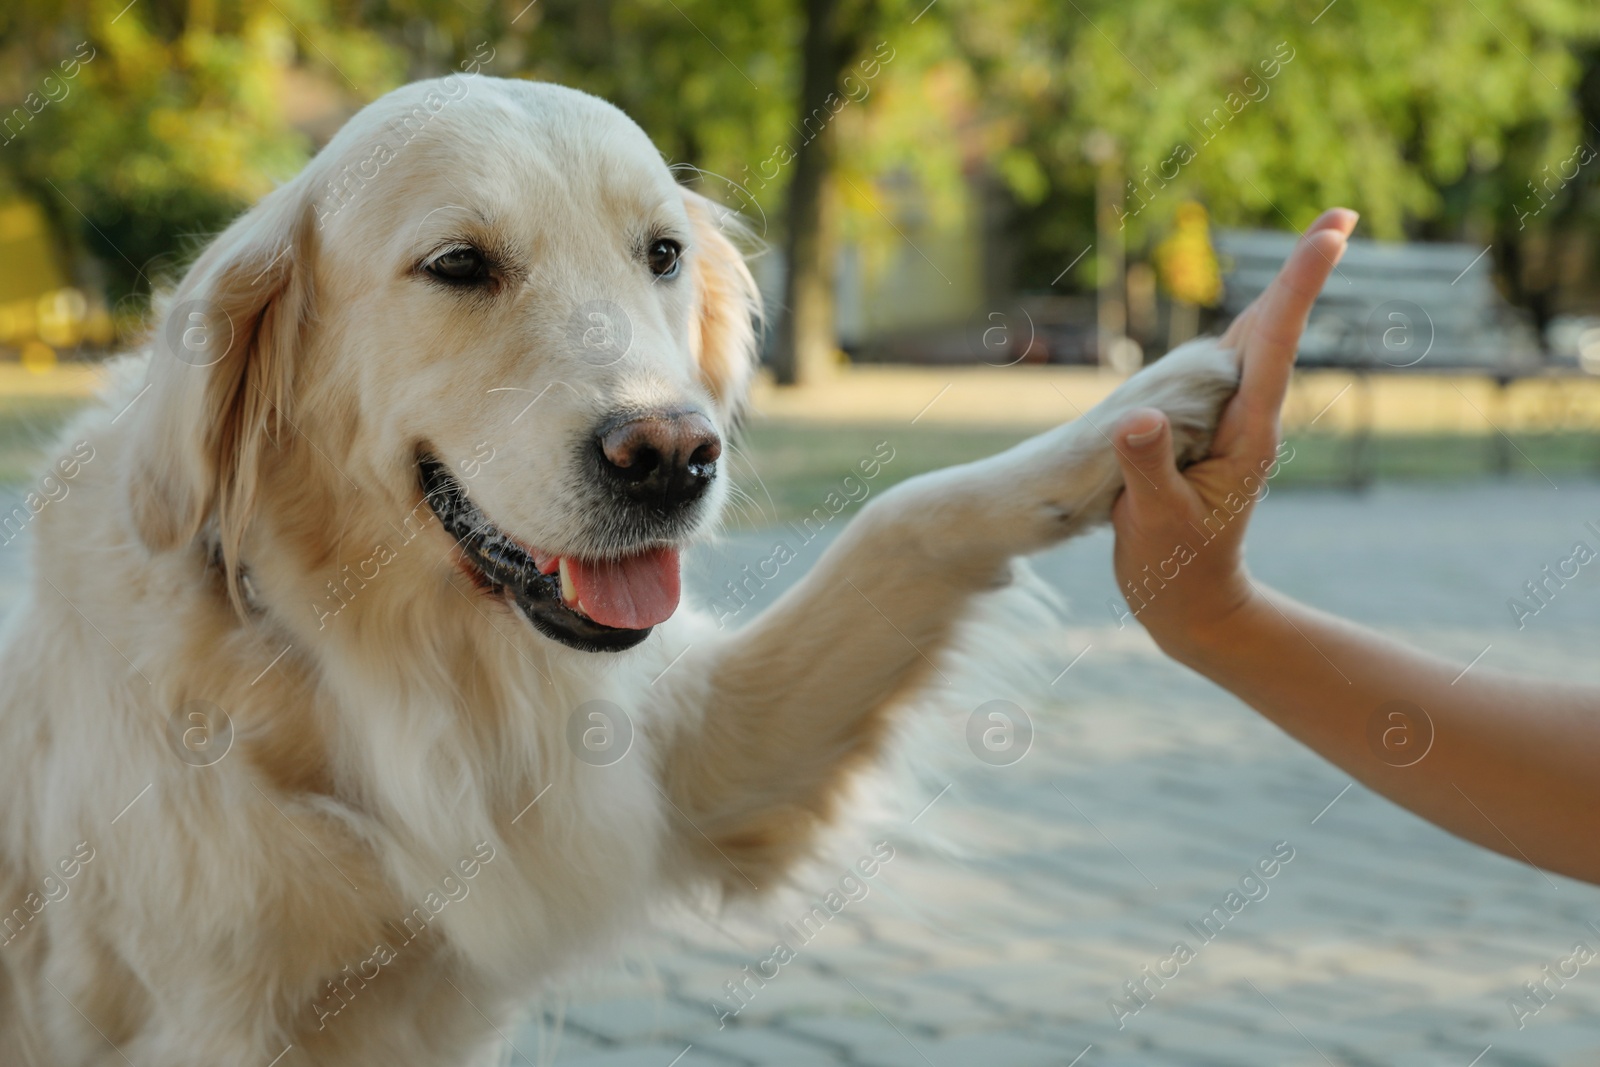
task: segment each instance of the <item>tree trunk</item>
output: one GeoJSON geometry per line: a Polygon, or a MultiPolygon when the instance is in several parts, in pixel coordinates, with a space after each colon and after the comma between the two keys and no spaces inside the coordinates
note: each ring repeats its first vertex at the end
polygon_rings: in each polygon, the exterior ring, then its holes
{"type": "Polygon", "coordinates": [[[775,329],[772,365],[779,384],[803,384],[826,376],[833,368],[837,344],[835,316],[835,276],[836,238],[829,207],[830,187],[836,160],[836,133],[831,125],[840,77],[858,49],[868,4],[846,0],[805,0],[806,26],[802,48],[802,78],[792,176],[788,191],[784,244],[786,268],[784,298],[775,329]]]}

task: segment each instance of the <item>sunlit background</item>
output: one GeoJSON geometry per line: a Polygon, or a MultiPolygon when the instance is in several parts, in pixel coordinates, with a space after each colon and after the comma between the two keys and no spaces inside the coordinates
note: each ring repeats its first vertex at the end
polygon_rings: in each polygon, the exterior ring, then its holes
{"type": "MultiPolygon", "coordinates": [[[[1361,211],[1361,229],[1313,315],[1284,421],[1293,448],[1251,539],[1257,574],[1295,594],[1462,661],[1600,681],[1595,574],[1534,600],[1527,584],[1600,530],[1600,10],[1589,0],[910,0],[186,0],[8,0],[0,9],[0,502],[8,512],[33,479],[54,428],[97,387],[102,361],[144,337],[149,302],[233,215],[297,171],[360,106],[407,80],[455,74],[555,80],[605,96],[637,119],[685,181],[745,215],[760,240],[752,262],[768,300],[765,372],[731,472],[743,490],[725,544],[696,561],[704,602],[772,546],[772,530],[814,512],[862,457],[893,451],[872,491],[917,472],[982,455],[1083,412],[1120,379],[1188,338],[1218,329],[1266,285],[1302,227],[1334,203],[1361,211]]],[[[510,1061],[582,1065],[805,1064],[1589,1064],[1600,1062],[1600,975],[1581,974],[1543,1000],[1522,987],[1581,942],[1600,947],[1600,894],[1466,847],[1368,794],[1160,656],[1119,611],[1103,532],[1040,560],[1040,573],[1070,597],[1066,630],[1043,652],[1056,680],[1031,711],[1032,748],[1003,768],[981,760],[929,786],[930,803],[874,886],[770,983],[742,977],[767,952],[779,919],[711,917],[551,995],[504,1050],[510,1061]],[[1273,886],[1170,983],[1129,989],[1260,858],[1285,841],[1296,854],[1273,886]]],[[[16,597],[25,548],[0,546],[0,597],[16,597]]]]}

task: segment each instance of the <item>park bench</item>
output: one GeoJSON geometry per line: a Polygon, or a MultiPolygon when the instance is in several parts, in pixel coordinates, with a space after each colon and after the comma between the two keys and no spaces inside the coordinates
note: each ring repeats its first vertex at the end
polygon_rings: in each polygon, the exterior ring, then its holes
{"type": "MultiPolygon", "coordinates": [[[[1346,370],[1354,375],[1351,409],[1358,414],[1343,462],[1343,483],[1357,488],[1372,482],[1377,442],[1370,426],[1370,405],[1362,400],[1371,376],[1395,374],[1482,375],[1496,383],[1498,400],[1485,413],[1495,431],[1486,435],[1488,467],[1500,474],[1512,469],[1516,444],[1497,424],[1508,386],[1524,378],[1571,375],[1575,369],[1550,364],[1528,319],[1505,302],[1492,282],[1492,250],[1471,244],[1379,242],[1353,239],[1313,309],[1300,345],[1299,364],[1304,367],[1346,370]]],[[[1213,239],[1224,271],[1225,290],[1222,311],[1231,318],[1266,289],[1299,238],[1294,232],[1221,231],[1213,239]]]]}
{"type": "MultiPolygon", "coordinates": [[[[1544,363],[1537,337],[1531,326],[1501,298],[1492,281],[1492,250],[1468,244],[1379,242],[1353,239],[1317,303],[1300,346],[1301,365],[1389,371],[1476,371],[1513,378],[1542,371],[1544,363]]],[[[1220,231],[1214,243],[1225,270],[1224,312],[1235,315],[1266,288],[1299,238],[1294,232],[1220,231]]]]}

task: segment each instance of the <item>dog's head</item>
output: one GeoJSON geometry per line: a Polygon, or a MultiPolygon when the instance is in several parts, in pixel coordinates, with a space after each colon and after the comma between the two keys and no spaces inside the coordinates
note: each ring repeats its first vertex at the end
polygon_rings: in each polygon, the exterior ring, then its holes
{"type": "Polygon", "coordinates": [[[137,409],[128,497],[139,536],[156,552],[176,549],[213,530],[232,579],[264,485],[292,452],[347,489],[391,510],[388,526],[402,529],[423,499],[459,547],[456,563],[492,594],[509,596],[543,634],[577,648],[613,650],[633,646],[677,607],[679,546],[714,518],[726,492],[721,446],[753,372],[759,297],[720,208],[679,186],[646,135],[617,109],[585,94],[545,84],[458,75],[392,92],[358,114],[302,173],[239,219],[201,256],[166,305],[152,356],[150,394],[137,409]]]}

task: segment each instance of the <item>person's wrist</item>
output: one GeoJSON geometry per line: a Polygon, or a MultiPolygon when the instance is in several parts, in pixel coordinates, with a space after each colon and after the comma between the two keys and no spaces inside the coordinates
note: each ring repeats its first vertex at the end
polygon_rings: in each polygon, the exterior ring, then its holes
{"type": "Polygon", "coordinates": [[[1262,595],[1243,570],[1204,596],[1205,610],[1185,612],[1174,617],[1150,621],[1157,624],[1147,627],[1158,646],[1170,657],[1205,674],[1207,667],[1225,659],[1231,650],[1239,647],[1242,632],[1265,605],[1262,595]]]}

